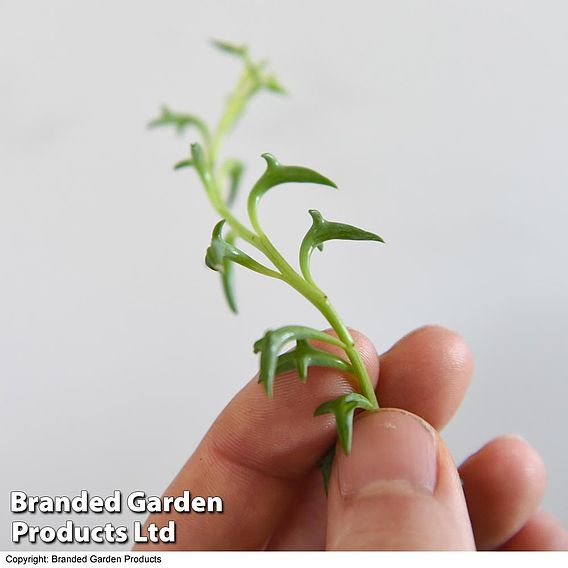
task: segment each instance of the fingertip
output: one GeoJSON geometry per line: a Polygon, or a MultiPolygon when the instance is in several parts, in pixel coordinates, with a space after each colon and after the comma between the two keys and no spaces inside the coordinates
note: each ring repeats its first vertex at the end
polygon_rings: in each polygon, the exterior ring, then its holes
{"type": "Polygon", "coordinates": [[[428,325],[411,332],[380,357],[381,371],[377,391],[380,405],[404,408],[422,417],[439,430],[453,417],[465,393],[473,373],[473,357],[465,340],[457,333],[438,325],[428,325]]]}
{"type": "Polygon", "coordinates": [[[463,372],[471,373],[473,370],[473,357],[470,349],[464,338],[457,332],[441,325],[437,324],[427,324],[417,329],[407,336],[416,341],[420,341],[425,345],[436,346],[436,352],[444,361],[449,368],[453,368],[463,372]]]}
{"type": "Polygon", "coordinates": [[[568,551],[568,533],[554,516],[544,511],[539,511],[533,515],[523,527],[498,550],[505,551],[568,551]]]}
{"type": "Polygon", "coordinates": [[[546,468],[539,454],[523,439],[515,435],[504,435],[491,441],[466,460],[459,469],[478,548],[487,550],[496,548],[502,544],[519,530],[536,510],[544,494],[546,483],[546,468]]]}
{"type": "MultiPolygon", "coordinates": [[[[463,478],[482,469],[485,481],[494,491],[501,493],[503,488],[494,486],[497,480],[502,480],[511,493],[530,488],[534,495],[533,500],[540,502],[545,490],[547,477],[546,467],[539,453],[521,436],[514,434],[506,434],[498,437],[489,442],[465,461],[460,468],[460,472],[463,478]]],[[[480,480],[476,478],[476,484],[480,480]]]]}

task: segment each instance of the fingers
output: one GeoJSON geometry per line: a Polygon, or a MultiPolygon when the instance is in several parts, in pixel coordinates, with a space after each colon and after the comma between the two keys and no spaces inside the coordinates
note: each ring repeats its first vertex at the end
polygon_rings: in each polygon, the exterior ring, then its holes
{"type": "Polygon", "coordinates": [[[534,449],[522,439],[511,436],[503,436],[490,442],[463,463],[459,470],[476,541],[477,548],[481,550],[491,550],[497,548],[517,533],[537,509],[544,493],[546,482],[546,471],[542,461],[534,449]]]}
{"type": "MultiPolygon", "coordinates": [[[[218,419],[199,447],[167,490],[166,495],[177,495],[187,488],[194,495],[219,495],[224,499],[225,511],[222,515],[153,515],[148,521],[163,527],[171,518],[177,521],[177,541],[171,549],[247,549],[264,547],[275,528],[288,512],[289,503],[297,496],[306,476],[312,472],[315,456],[322,455],[335,438],[334,420],[327,416],[313,419],[313,410],[318,404],[347,392],[349,383],[337,373],[326,369],[313,369],[305,386],[290,376],[276,380],[274,400],[267,401],[262,389],[253,381],[240,392],[218,419]]],[[[463,341],[454,334],[440,328],[424,328],[404,338],[383,357],[388,369],[381,377],[382,385],[379,393],[390,405],[392,400],[405,407],[396,390],[402,391],[407,407],[421,413],[437,425],[443,424],[453,414],[469,381],[471,360],[463,341]]],[[[379,363],[372,345],[355,332],[354,337],[363,354],[371,379],[376,380],[379,363]]]]}
{"type": "Polygon", "coordinates": [[[268,550],[306,551],[320,551],[325,549],[327,518],[327,500],[322,479],[322,472],[318,469],[314,469],[302,482],[302,488],[284,516],[283,521],[272,537],[267,547],[268,550]]]}
{"type": "Polygon", "coordinates": [[[338,455],[332,473],[328,501],[327,548],[333,550],[470,550],[474,548],[473,537],[457,471],[443,443],[435,431],[421,419],[404,411],[388,409],[364,415],[355,423],[353,449],[350,456],[338,455]]]}
{"type": "MultiPolygon", "coordinates": [[[[282,376],[275,382],[274,397],[270,401],[254,379],[236,396],[218,418],[198,448],[166,491],[166,495],[174,496],[182,494],[184,489],[191,491],[192,495],[222,497],[224,504],[224,514],[195,515],[191,514],[151,515],[148,521],[163,527],[171,518],[177,522],[177,542],[167,549],[192,550],[231,549],[243,550],[264,548],[279,521],[283,518],[302,485],[302,480],[312,471],[319,456],[323,455],[336,438],[334,420],[328,416],[313,418],[313,411],[321,403],[350,391],[348,382],[336,370],[315,368],[310,370],[307,384],[300,383],[295,376],[282,376]]],[[[352,333],[372,379],[375,383],[378,372],[378,357],[371,343],[359,334],[352,333]]]]}
{"type": "MultiPolygon", "coordinates": [[[[380,357],[380,373],[377,391],[380,406],[393,406],[411,411],[423,417],[437,428],[441,428],[455,412],[470,382],[473,365],[471,355],[467,346],[461,337],[446,329],[436,326],[427,326],[410,333],[399,341],[388,351],[380,357]]],[[[291,524],[287,516],[284,526],[277,530],[271,548],[288,549],[300,546],[304,548],[323,548],[325,539],[316,535],[323,535],[325,524],[325,512],[326,502],[320,488],[316,487],[317,495],[303,493],[294,516],[297,523],[291,524]],[[301,511],[303,507],[314,509],[314,502],[320,502],[320,515],[312,515],[312,524],[309,526],[308,516],[301,511]]]]}
{"type": "Polygon", "coordinates": [[[532,516],[522,529],[504,544],[499,550],[506,551],[568,551],[568,534],[556,519],[550,515],[544,512],[539,512],[532,516]]]}
{"type": "Polygon", "coordinates": [[[447,423],[457,410],[471,379],[473,364],[471,353],[462,338],[453,332],[438,326],[428,326],[419,329],[404,337],[380,358],[381,368],[377,391],[379,403],[382,407],[402,408],[420,416],[439,430],[447,423]]]}

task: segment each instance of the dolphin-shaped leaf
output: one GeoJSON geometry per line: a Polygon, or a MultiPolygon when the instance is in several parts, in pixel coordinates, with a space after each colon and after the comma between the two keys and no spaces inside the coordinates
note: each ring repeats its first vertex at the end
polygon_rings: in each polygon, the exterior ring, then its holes
{"type": "Polygon", "coordinates": [[[284,183],[312,183],[337,188],[334,182],[326,177],[311,169],[299,166],[288,166],[280,164],[272,154],[266,153],[261,156],[266,160],[267,167],[265,171],[255,184],[250,192],[248,200],[248,207],[249,215],[253,224],[256,224],[256,208],[263,195],[271,188],[284,183]]]}
{"type": "Polygon", "coordinates": [[[306,234],[300,246],[300,265],[302,273],[307,280],[312,281],[309,266],[311,254],[315,248],[323,251],[323,242],[330,240],[365,240],[383,242],[385,241],[377,234],[363,230],[351,225],[329,221],[325,220],[319,211],[313,209],[308,211],[312,218],[312,225],[306,234]]]}
{"type": "Polygon", "coordinates": [[[336,426],[340,442],[343,450],[346,455],[350,453],[352,444],[353,418],[355,409],[359,408],[365,410],[373,410],[374,408],[368,399],[358,393],[352,392],[322,404],[315,410],[314,416],[317,416],[329,413],[334,414],[336,421],[336,426]]]}
{"type": "Polygon", "coordinates": [[[205,140],[209,140],[209,131],[206,125],[199,117],[190,114],[180,113],[173,111],[168,107],[164,105],[161,109],[161,114],[156,118],[152,120],[148,123],[148,127],[152,128],[164,126],[172,126],[178,134],[183,134],[188,127],[193,126],[199,130],[205,140]]]}
{"type": "Polygon", "coordinates": [[[279,355],[285,345],[290,342],[310,339],[322,341],[344,348],[343,342],[337,338],[321,331],[311,328],[303,326],[287,326],[276,329],[267,331],[263,338],[254,343],[254,353],[261,353],[260,364],[259,383],[261,383],[270,398],[272,395],[274,379],[277,372],[279,355]]]}

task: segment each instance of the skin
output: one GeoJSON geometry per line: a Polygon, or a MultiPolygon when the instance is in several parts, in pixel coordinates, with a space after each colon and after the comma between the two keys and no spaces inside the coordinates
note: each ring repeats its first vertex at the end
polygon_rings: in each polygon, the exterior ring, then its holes
{"type": "Polygon", "coordinates": [[[289,376],[277,379],[273,399],[269,401],[255,379],[246,385],[224,410],[164,494],[174,496],[188,488],[193,495],[219,495],[224,499],[224,514],[153,514],[147,520],[164,527],[171,518],[177,522],[177,542],[171,545],[139,545],[136,550],[322,550],[326,549],[407,550],[447,549],[518,550],[568,550],[568,534],[552,517],[537,511],[545,489],[546,472],[540,457],[525,441],[513,436],[499,437],[486,445],[457,468],[438,433],[449,422],[463,398],[472,374],[472,357],[464,341],[457,334],[439,327],[423,327],[406,336],[379,358],[372,344],[361,333],[352,333],[373,382],[383,411],[360,414],[355,420],[353,453],[347,458],[338,450],[326,499],[319,471],[314,468],[315,457],[323,455],[336,438],[333,420],[331,416],[313,417],[313,408],[348,391],[348,382],[335,370],[311,368],[306,385],[289,376]]]}

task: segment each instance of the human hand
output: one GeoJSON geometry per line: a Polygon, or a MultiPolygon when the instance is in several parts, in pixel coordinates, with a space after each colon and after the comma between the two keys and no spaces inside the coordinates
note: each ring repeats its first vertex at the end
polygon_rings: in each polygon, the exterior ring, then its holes
{"type": "Polygon", "coordinates": [[[171,518],[177,522],[177,542],[170,545],[139,545],[137,549],[192,550],[239,550],[262,549],[298,550],[349,549],[384,550],[468,549],[545,550],[568,548],[568,535],[554,519],[537,511],[544,491],[546,471],[538,455],[526,442],[511,436],[496,438],[471,457],[457,470],[437,431],[445,426],[459,406],[471,377],[472,365],[469,349],[457,335],[438,327],[424,327],[403,338],[379,359],[369,340],[354,332],[354,337],[375,385],[380,405],[388,410],[363,414],[355,420],[352,455],[346,457],[338,451],[333,467],[327,500],[315,462],[335,440],[334,420],[328,416],[313,418],[313,409],[320,403],[348,391],[348,384],[336,371],[323,368],[310,369],[307,385],[283,376],[276,381],[274,398],[269,401],[255,379],[245,386],[227,406],[165,493],[170,496],[181,495],[185,488],[195,495],[218,495],[224,499],[224,513],[219,515],[153,514],[148,521],[164,527],[171,518]]]}

